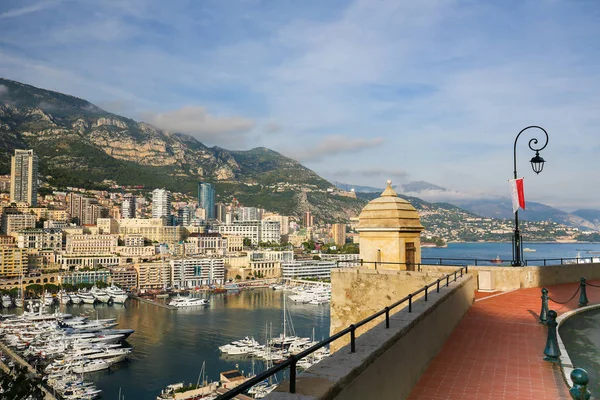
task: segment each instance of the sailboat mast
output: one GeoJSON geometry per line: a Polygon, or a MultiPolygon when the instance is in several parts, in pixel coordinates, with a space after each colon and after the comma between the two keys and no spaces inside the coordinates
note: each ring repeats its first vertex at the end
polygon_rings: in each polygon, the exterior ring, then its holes
{"type": "Polygon", "coordinates": [[[282,350],[283,350],[285,338],[286,330],[286,296],[284,292],[283,295],[283,324],[282,343],[282,350]]]}

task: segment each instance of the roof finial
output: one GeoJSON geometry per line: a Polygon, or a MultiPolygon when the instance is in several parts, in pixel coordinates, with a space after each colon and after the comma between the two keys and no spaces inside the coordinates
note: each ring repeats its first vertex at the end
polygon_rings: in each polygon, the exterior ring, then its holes
{"type": "Polygon", "coordinates": [[[386,188],[381,195],[381,197],[397,197],[397,193],[393,190],[392,185],[391,187],[392,182],[391,180],[387,180],[387,186],[386,188]]]}

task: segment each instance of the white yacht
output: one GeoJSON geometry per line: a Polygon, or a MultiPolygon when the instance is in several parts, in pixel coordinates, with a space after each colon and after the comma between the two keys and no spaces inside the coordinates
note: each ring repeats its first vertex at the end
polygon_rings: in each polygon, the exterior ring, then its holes
{"type": "Polygon", "coordinates": [[[184,297],[179,297],[179,296],[172,299],[169,304],[170,305],[180,308],[188,307],[201,306],[207,306],[209,303],[207,299],[200,298],[184,297]]]}
{"type": "Polygon", "coordinates": [[[8,295],[4,295],[1,297],[2,305],[4,308],[8,308],[12,307],[12,300],[10,296],[8,295]]]}
{"type": "Polygon", "coordinates": [[[102,303],[107,303],[111,300],[111,296],[103,290],[99,289],[98,288],[94,286],[91,290],[91,294],[93,295],[96,300],[102,303]]]}
{"type": "Polygon", "coordinates": [[[123,304],[124,304],[128,297],[127,293],[123,290],[118,287],[113,285],[113,286],[108,287],[105,291],[110,297],[113,301],[114,303],[123,304]]]}
{"type": "Polygon", "coordinates": [[[59,293],[59,303],[65,305],[71,302],[71,299],[69,295],[63,290],[62,289],[59,293]]]}
{"type": "Polygon", "coordinates": [[[77,295],[82,301],[85,304],[95,304],[93,303],[97,300],[96,299],[92,293],[85,291],[80,291],[77,295]]]}
{"type": "Polygon", "coordinates": [[[55,299],[51,293],[47,292],[44,295],[43,299],[45,307],[46,306],[52,306],[54,303],[55,299]]]}

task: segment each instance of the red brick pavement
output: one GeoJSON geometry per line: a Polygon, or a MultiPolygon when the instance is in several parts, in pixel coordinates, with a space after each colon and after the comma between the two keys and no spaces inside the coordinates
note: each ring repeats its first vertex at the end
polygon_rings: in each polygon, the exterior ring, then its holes
{"type": "MultiPolygon", "coordinates": [[[[409,396],[408,400],[448,400],[452,399],[477,400],[509,399],[514,400],[551,399],[570,399],[567,388],[558,365],[543,361],[543,353],[548,329],[537,322],[541,305],[541,288],[519,290],[483,298],[482,294],[457,326],[440,351],[422,375],[409,396]]],[[[578,288],[578,283],[548,286],[550,298],[563,302],[568,300],[578,288]]],[[[549,302],[549,307],[560,314],[577,307],[578,295],[564,306],[549,302]]],[[[587,292],[590,303],[600,303],[600,288],[588,287],[587,292]]],[[[600,285],[600,281],[591,281],[591,283],[600,285]]]]}

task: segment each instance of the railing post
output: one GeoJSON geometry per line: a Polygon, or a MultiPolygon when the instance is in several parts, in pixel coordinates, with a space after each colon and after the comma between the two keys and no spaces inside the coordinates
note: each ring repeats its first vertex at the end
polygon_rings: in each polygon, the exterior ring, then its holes
{"type": "Polygon", "coordinates": [[[591,394],[587,387],[589,380],[588,373],[584,369],[580,368],[576,368],[571,372],[570,376],[573,383],[573,387],[569,391],[571,398],[575,400],[588,400],[591,398],[591,394]]]}
{"type": "Polygon", "coordinates": [[[449,275],[447,275],[446,278],[446,287],[450,286],[449,285],[449,275]]]}
{"type": "Polygon", "coordinates": [[[588,304],[588,300],[586,290],[586,279],[583,277],[581,277],[580,282],[580,295],[578,305],[580,307],[585,306],[588,304]]]}
{"type": "Polygon", "coordinates": [[[355,332],[356,328],[354,324],[353,323],[350,327],[351,331],[350,330],[351,338],[351,353],[355,353],[355,332]]]}
{"type": "Polygon", "coordinates": [[[390,327],[389,317],[389,313],[390,309],[387,305],[385,308],[386,329],[390,327]]]}
{"type": "Polygon", "coordinates": [[[477,259],[475,259],[474,265],[477,266],[478,264],[477,263],[477,259]]]}
{"type": "Polygon", "coordinates": [[[408,312],[411,313],[412,311],[412,299],[413,295],[411,294],[409,294],[408,297],[409,304],[408,308],[408,312]]]}
{"type": "Polygon", "coordinates": [[[541,310],[539,318],[540,323],[544,324],[547,322],[548,302],[548,291],[546,288],[542,288],[541,293],[542,291],[542,297],[541,295],[542,303],[541,310]]]}
{"type": "Polygon", "coordinates": [[[454,274],[454,281],[456,281],[457,277],[457,272],[459,271],[455,271],[454,274]]]}
{"type": "Polygon", "coordinates": [[[559,358],[561,354],[558,346],[557,335],[557,327],[558,323],[556,321],[557,313],[553,310],[549,310],[547,313],[547,321],[548,331],[546,345],[544,351],[545,356],[543,360],[555,363],[560,363],[559,358]]]}
{"type": "Polygon", "coordinates": [[[546,259],[544,259],[544,266],[547,266],[546,261],[546,259]]]}
{"type": "Polygon", "coordinates": [[[442,258],[440,258],[439,261],[439,265],[442,265],[442,258]]]}
{"type": "Polygon", "coordinates": [[[437,279],[437,293],[439,293],[440,289],[440,279],[437,279]]]}
{"type": "Polygon", "coordinates": [[[292,362],[290,366],[290,385],[289,392],[291,393],[295,393],[296,391],[296,369],[297,359],[295,355],[293,355],[290,357],[292,360],[292,362]]]}
{"type": "Polygon", "coordinates": [[[468,266],[465,266],[465,272],[467,275],[468,271],[468,266]]]}
{"type": "Polygon", "coordinates": [[[460,269],[460,275],[462,279],[463,276],[463,268],[460,269]]]}
{"type": "Polygon", "coordinates": [[[425,285],[424,289],[425,291],[424,300],[427,301],[428,301],[428,285],[425,285]]]}

